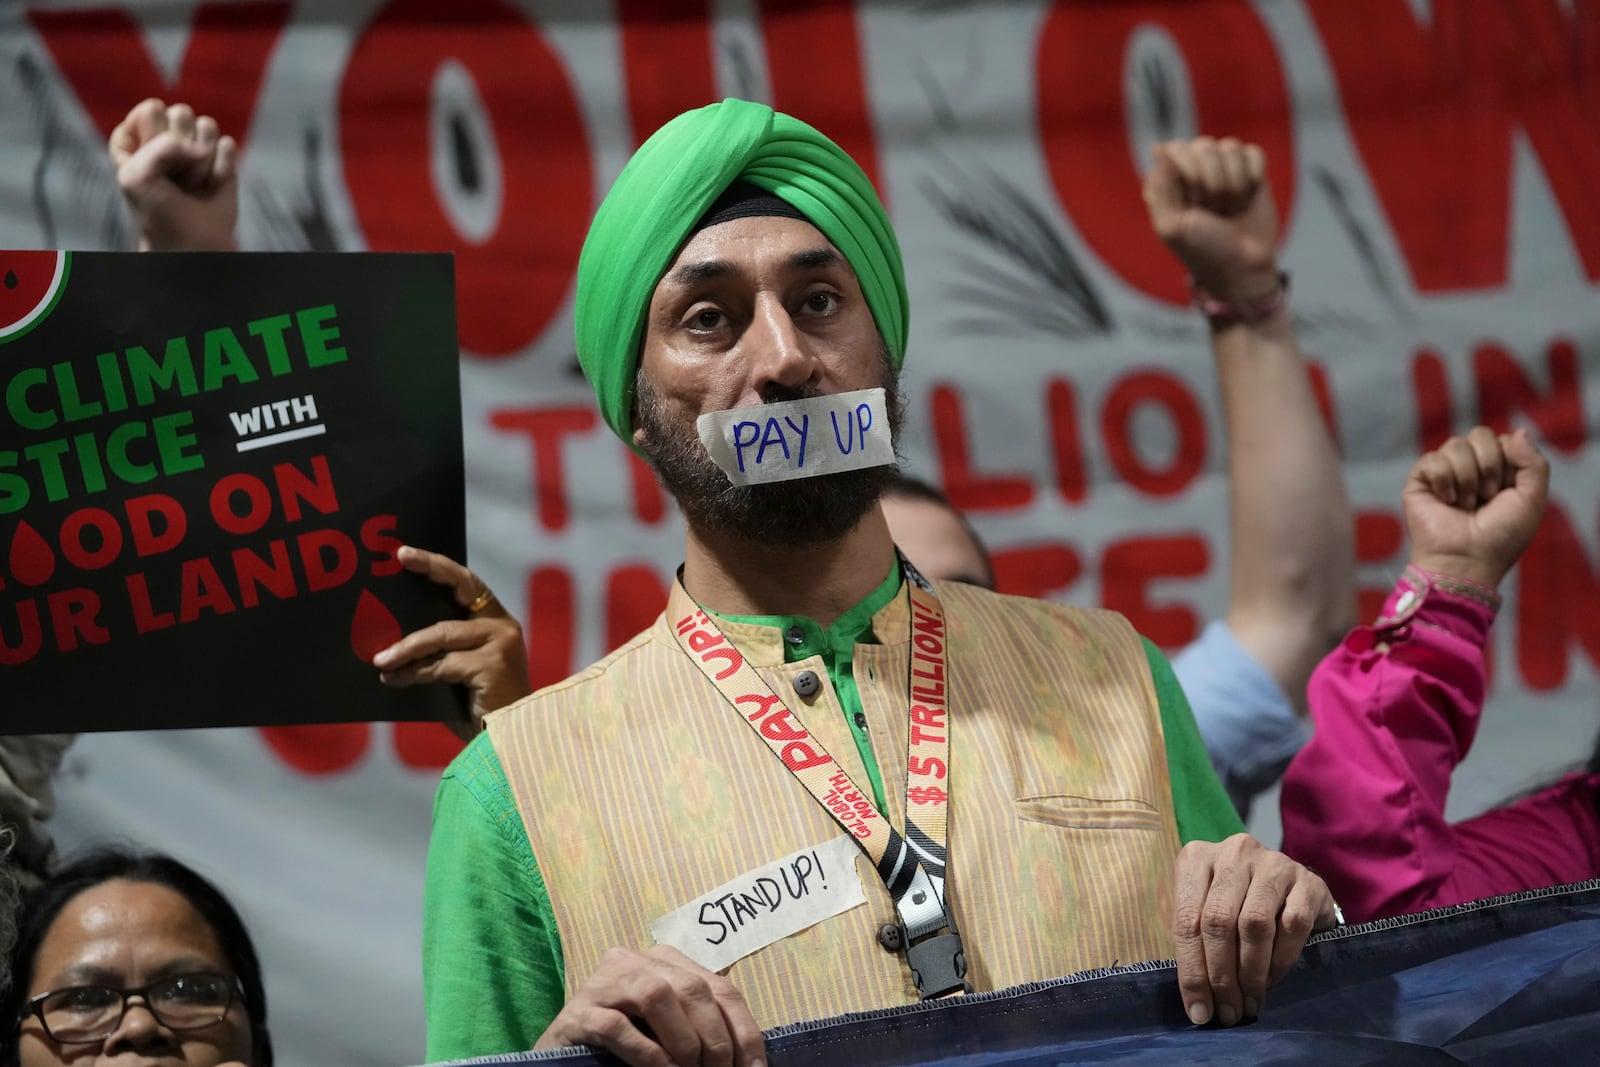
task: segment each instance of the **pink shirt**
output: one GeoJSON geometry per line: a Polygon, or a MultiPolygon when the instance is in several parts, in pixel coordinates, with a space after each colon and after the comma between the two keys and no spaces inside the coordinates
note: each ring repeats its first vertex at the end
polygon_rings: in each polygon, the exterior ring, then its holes
{"type": "Polygon", "coordinates": [[[1498,595],[1480,586],[1407,568],[1374,627],[1358,627],[1316,668],[1307,694],[1316,734],[1289,766],[1282,785],[1283,851],[1322,874],[1350,921],[1362,921],[1600,876],[1600,775],[1572,774],[1534,795],[1452,826],[1443,816],[1452,772],[1468,753],[1476,733],[1485,693],[1483,646],[1498,606],[1498,595]]]}

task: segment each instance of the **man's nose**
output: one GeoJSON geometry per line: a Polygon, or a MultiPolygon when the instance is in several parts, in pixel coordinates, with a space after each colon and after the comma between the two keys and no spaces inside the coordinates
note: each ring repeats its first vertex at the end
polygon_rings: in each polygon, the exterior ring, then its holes
{"type": "Polygon", "coordinates": [[[778,386],[785,390],[797,389],[812,380],[818,368],[809,339],[797,327],[793,318],[781,300],[768,296],[758,302],[745,338],[748,365],[752,373],[752,384],[757,392],[765,396],[771,386],[778,386]]]}

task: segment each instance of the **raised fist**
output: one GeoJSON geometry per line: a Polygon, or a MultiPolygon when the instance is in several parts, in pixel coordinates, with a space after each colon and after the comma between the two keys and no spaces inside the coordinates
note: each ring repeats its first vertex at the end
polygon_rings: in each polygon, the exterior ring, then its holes
{"type": "Polygon", "coordinates": [[[140,250],[230,250],[238,212],[237,145],[232,137],[222,135],[214,118],[196,115],[188,104],[167,105],[153,97],[136,105],[112,133],[108,146],[122,193],[134,213],[140,233],[140,250]]]}
{"type": "Polygon", "coordinates": [[[1265,156],[1259,147],[1230,138],[1199,137],[1188,141],[1171,141],[1155,146],[1154,163],[1146,176],[1143,193],[1153,228],[1205,291],[1218,300],[1231,301],[1253,299],[1273,292],[1279,284],[1276,263],[1278,224],[1276,210],[1265,172],[1265,156]]]}
{"type": "Polygon", "coordinates": [[[1465,437],[1452,437],[1436,450],[1420,456],[1410,472],[1402,495],[1403,509],[1412,544],[1411,564],[1423,570],[1467,579],[1495,588],[1533,539],[1545,508],[1550,471],[1549,464],[1524,429],[1498,436],[1490,429],[1479,425],[1465,437]]]}

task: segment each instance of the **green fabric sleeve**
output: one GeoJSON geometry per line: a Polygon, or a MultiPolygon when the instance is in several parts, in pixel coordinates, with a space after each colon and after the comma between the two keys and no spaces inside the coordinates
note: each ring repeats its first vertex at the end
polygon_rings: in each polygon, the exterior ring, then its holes
{"type": "Polygon", "coordinates": [[[436,794],[426,874],[423,925],[424,992],[428,1062],[529,1050],[564,1004],[564,969],[559,936],[551,903],[501,765],[487,734],[481,734],[449,765],[436,794]]]}
{"type": "Polygon", "coordinates": [[[1166,656],[1147,639],[1143,639],[1161,715],[1173,803],[1179,836],[1182,843],[1198,840],[1217,842],[1233,834],[1245,832],[1245,827],[1211,764],[1187,700],[1166,656]]]}

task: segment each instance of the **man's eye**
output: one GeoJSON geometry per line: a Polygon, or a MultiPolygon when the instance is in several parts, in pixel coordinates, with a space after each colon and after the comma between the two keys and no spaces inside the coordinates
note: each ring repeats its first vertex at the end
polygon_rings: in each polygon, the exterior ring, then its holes
{"type": "Polygon", "coordinates": [[[704,309],[695,313],[690,320],[691,328],[703,331],[715,330],[721,326],[725,320],[722,312],[715,309],[704,309]]]}
{"type": "Polygon", "coordinates": [[[814,313],[826,313],[831,311],[837,306],[838,298],[836,294],[825,291],[818,291],[808,296],[805,302],[806,308],[814,313]]]}

